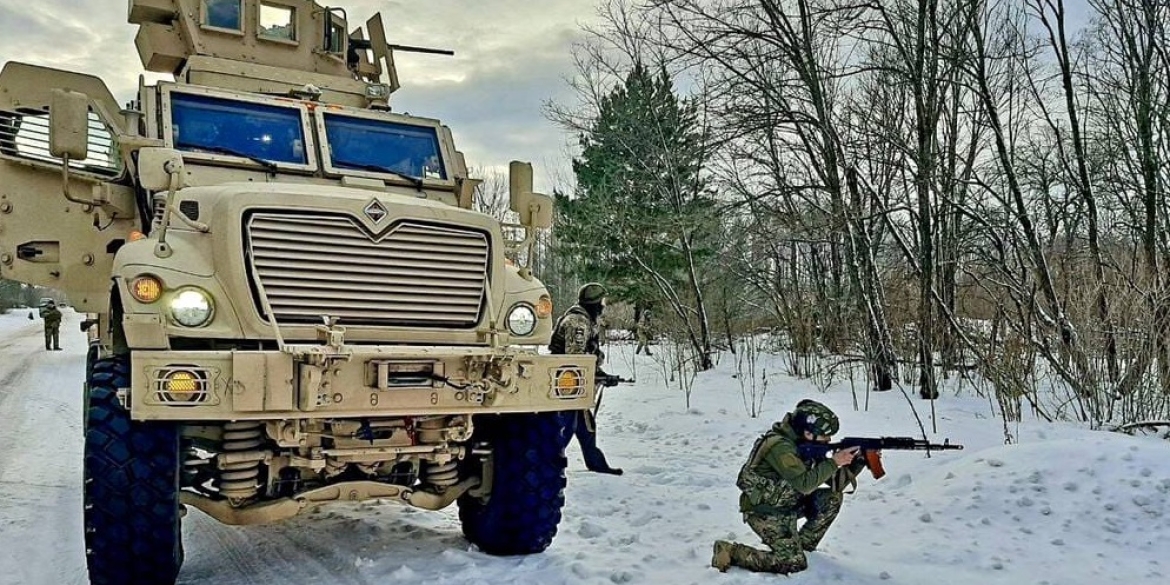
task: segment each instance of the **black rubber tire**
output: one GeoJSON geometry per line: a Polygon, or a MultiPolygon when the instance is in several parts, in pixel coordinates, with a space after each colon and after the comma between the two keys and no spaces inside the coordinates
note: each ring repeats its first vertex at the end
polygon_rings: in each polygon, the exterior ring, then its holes
{"type": "Polygon", "coordinates": [[[89,388],[93,373],[94,365],[98,359],[100,351],[99,345],[95,342],[91,342],[87,349],[86,358],[86,378],[82,388],[83,392],[82,401],[82,431],[84,435],[87,424],[89,414],[90,394],[89,388]]]}
{"type": "Polygon", "coordinates": [[[178,472],[179,437],[177,425],[170,423],[132,421],[127,410],[120,405],[116,395],[117,388],[130,386],[128,357],[95,360],[88,381],[88,415],[86,423],[84,458],[84,514],[87,561],[91,585],[174,585],[182,560],[178,472]]]}
{"type": "Polygon", "coordinates": [[[92,342],[87,346],[86,361],[86,367],[87,385],[90,378],[92,378],[94,366],[98,359],[100,346],[97,342],[92,342]]]}
{"type": "Polygon", "coordinates": [[[459,514],[465,536],[483,552],[493,555],[524,555],[542,552],[552,543],[562,516],[561,511],[564,504],[565,472],[567,464],[565,449],[572,431],[571,426],[575,413],[569,412],[497,415],[477,418],[475,442],[486,441],[492,445],[493,482],[492,491],[486,501],[466,495],[459,500],[459,514]]]}

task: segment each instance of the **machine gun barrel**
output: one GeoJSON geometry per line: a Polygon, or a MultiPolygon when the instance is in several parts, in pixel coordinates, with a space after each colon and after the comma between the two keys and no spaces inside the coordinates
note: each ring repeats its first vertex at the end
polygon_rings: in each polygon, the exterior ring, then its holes
{"type": "Polygon", "coordinates": [[[406,45],[392,44],[387,45],[393,50],[397,51],[421,53],[446,55],[450,56],[454,56],[455,52],[452,50],[423,47],[406,45]]]}

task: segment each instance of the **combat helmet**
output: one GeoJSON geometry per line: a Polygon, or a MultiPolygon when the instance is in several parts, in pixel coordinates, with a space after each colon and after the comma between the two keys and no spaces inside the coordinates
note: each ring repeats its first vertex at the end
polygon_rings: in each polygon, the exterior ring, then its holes
{"type": "Polygon", "coordinates": [[[582,305],[599,304],[607,294],[607,292],[604,286],[595,282],[591,282],[584,285],[579,289],[578,298],[578,304],[582,305]]]}
{"type": "Polygon", "coordinates": [[[839,430],[839,419],[828,407],[814,400],[806,399],[798,403],[790,419],[792,428],[799,433],[807,431],[814,435],[825,436],[831,436],[839,430]]]}

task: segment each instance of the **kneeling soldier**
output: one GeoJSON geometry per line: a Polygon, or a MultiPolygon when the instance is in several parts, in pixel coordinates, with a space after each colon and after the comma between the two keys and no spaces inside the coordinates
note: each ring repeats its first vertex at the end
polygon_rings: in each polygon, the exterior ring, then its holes
{"type": "Polygon", "coordinates": [[[838,451],[831,457],[815,461],[802,459],[798,446],[806,442],[827,442],[839,429],[838,417],[827,407],[813,400],[802,400],[796,408],[756,441],[748,460],[740,472],[737,483],[741,490],[740,507],[744,520],[771,550],[765,551],[734,542],[716,541],[711,565],[722,571],[733,565],[756,572],[789,573],[802,571],[808,567],[805,551],[814,551],[839,513],[846,487],[856,484],[855,477],[865,466],[864,459],[856,458],[857,448],[838,451]],[[804,525],[798,529],[798,521],[806,518],[804,525]]]}

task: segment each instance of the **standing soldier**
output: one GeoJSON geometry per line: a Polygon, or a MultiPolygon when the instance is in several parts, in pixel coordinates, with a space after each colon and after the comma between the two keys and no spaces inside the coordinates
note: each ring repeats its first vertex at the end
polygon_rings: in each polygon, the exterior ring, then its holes
{"type": "MultiPolygon", "coordinates": [[[[598,320],[605,306],[606,289],[599,283],[588,283],[579,289],[577,304],[569,308],[557,322],[548,348],[551,354],[592,354],[597,356],[597,379],[608,377],[601,369],[605,356],[600,347],[600,328],[598,320]]],[[[603,453],[596,445],[596,431],[594,410],[578,411],[574,432],[579,442],[587,469],[594,472],[618,475],[623,473],[623,469],[610,467],[603,453]]]]}
{"type": "Polygon", "coordinates": [[[736,484],[741,490],[740,507],[744,520],[771,550],[765,551],[742,544],[719,540],[715,542],[712,566],[722,571],[733,565],[753,571],[789,574],[807,569],[805,551],[814,551],[841,510],[844,489],[850,485],[856,485],[856,476],[866,466],[863,459],[856,460],[857,448],[838,451],[830,458],[813,461],[802,459],[798,444],[815,441],[826,442],[839,428],[838,418],[829,408],[818,402],[806,399],[756,441],[748,460],[741,470],[736,484]],[[797,525],[800,517],[807,520],[799,530],[797,525]]]}
{"type": "Polygon", "coordinates": [[[652,336],[650,329],[650,320],[651,316],[650,311],[647,309],[642,311],[640,319],[635,325],[635,335],[637,342],[637,347],[634,355],[638,355],[644,351],[647,356],[652,356],[649,346],[649,342],[652,336]]]}
{"type": "Polygon", "coordinates": [[[54,301],[50,300],[40,309],[40,315],[44,321],[45,350],[61,350],[59,342],[59,330],[62,317],[62,314],[56,306],[54,301]]]}

